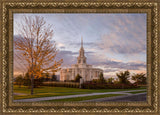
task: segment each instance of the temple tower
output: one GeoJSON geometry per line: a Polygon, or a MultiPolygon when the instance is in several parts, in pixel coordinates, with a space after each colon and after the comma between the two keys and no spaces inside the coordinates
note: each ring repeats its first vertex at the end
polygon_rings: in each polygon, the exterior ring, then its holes
{"type": "Polygon", "coordinates": [[[86,58],[84,54],[83,42],[83,38],[81,38],[81,47],[79,51],[79,55],[77,59],[77,64],[86,64],[86,58]]]}

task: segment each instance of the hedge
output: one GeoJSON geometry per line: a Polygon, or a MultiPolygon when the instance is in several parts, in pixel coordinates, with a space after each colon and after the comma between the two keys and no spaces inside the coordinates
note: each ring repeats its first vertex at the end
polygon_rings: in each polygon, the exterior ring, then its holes
{"type": "Polygon", "coordinates": [[[59,87],[64,87],[75,88],[79,88],[79,83],[69,82],[43,82],[43,84],[41,85],[46,86],[59,87]]]}
{"type": "Polygon", "coordinates": [[[137,88],[140,87],[134,84],[108,84],[104,83],[106,84],[91,83],[84,83],[83,85],[82,83],[82,88],[87,89],[126,89],[137,88]]]}

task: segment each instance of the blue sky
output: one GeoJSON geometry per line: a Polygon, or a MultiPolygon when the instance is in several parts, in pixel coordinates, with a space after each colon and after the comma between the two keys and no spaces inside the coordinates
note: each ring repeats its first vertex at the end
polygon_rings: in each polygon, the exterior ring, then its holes
{"type": "Polygon", "coordinates": [[[78,55],[80,47],[81,37],[83,37],[84,48],[85,50],[85,55],[87,58],[87,63],[93,65],[93,67],[98,67],[103,69],[105,77],[114,77],[118,71],[130,70],[133,73],[137,73],[146,72],[146,14],[140,13],[123,13],[118,14],[114,13],[108,13],[99,14],[101,13],[93,14],[91,13],[71,14],[56,13],[52,14],[29,14],[14,14],[14,35],[19,35],[16,31],[17,23],[20,23],[23,15],[30,16],[34,16],[36,15],[43,16],[47,24],[52,24],[54,33],[53,40],[56,41],[57,47],[59,49],[59,53],[56,58],[63,58],[64,62],[61,67],[70,67],[70,65],[76,63],[76,58],[78,55]]]}

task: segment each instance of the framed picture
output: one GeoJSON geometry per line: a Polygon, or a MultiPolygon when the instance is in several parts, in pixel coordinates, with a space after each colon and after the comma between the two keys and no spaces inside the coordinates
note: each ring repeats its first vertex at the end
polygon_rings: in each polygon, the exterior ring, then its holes
{"type": "Polygon", "coordinates": [[[115,2],[111,1],[72,1],[68,0],[64,1],[36,1],[32,2],[28,1],[14,1],[1,1],[1,22],[2,28],[1,47],[1,71],[2,75],[1,80],[1,114],[8,114],[55,114],[101,114],[142,114],[146,113],[151,114],[159,114],[159,108],[158,79],[159,75],[159,50],[158,23],[159,3],[155,1],[154,2],[132,1],[115,2]]]}

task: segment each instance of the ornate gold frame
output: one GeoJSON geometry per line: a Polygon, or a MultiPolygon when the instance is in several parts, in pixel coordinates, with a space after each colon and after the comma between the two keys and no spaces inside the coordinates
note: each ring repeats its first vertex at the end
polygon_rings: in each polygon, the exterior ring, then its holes
{"type": "Polygon", "coordinates": [[[37,0],[33,2],[25,1],[17,0],[19,1],[6,0],[2,0],[0,5],[1,11],[1,19],[0,24],[2,25],[1,30],[2,28],[1,35],[2,35],[1,39],[1,51],[0,55],[2,68],[0,69],[2,74],[0,87],[1,91],[1,114],[8,113],[16,113],[27,114],[36,113],[43,114],[43,113],[47,114],[52,113],[56,114],[61,113],[95,113],[93,114],[102,113],[114,113],[125,114],[134,113],[141,114],[139,113],[159,114],[159,103],[160,101],[158,91],[158,81],[159,69],[158,71],[159,63],[159,52],[158,48],[159,44],[158,33],[158,8],[159,3],[155,1],[153,2],[147,1],[149,2],[144,2],[141,0],[140,2],[134,0],[133,2],[131,1],[116,2],[110,1],[98,1],[94,0],[92,1],[76,0],[54,1],[56,0],[50,1],[41,1],[37,0]],[[42,102],[30,103],[24,103],[12,102],[12,83],[13,77],[12,79],[13,73],[13,13],[32,13],[90,13],[147,13],[147,67],[148,83],[147,102],[114,102],[92,103],[61,103],[51,103],[47,102],[47,103],[42,102]]]}

